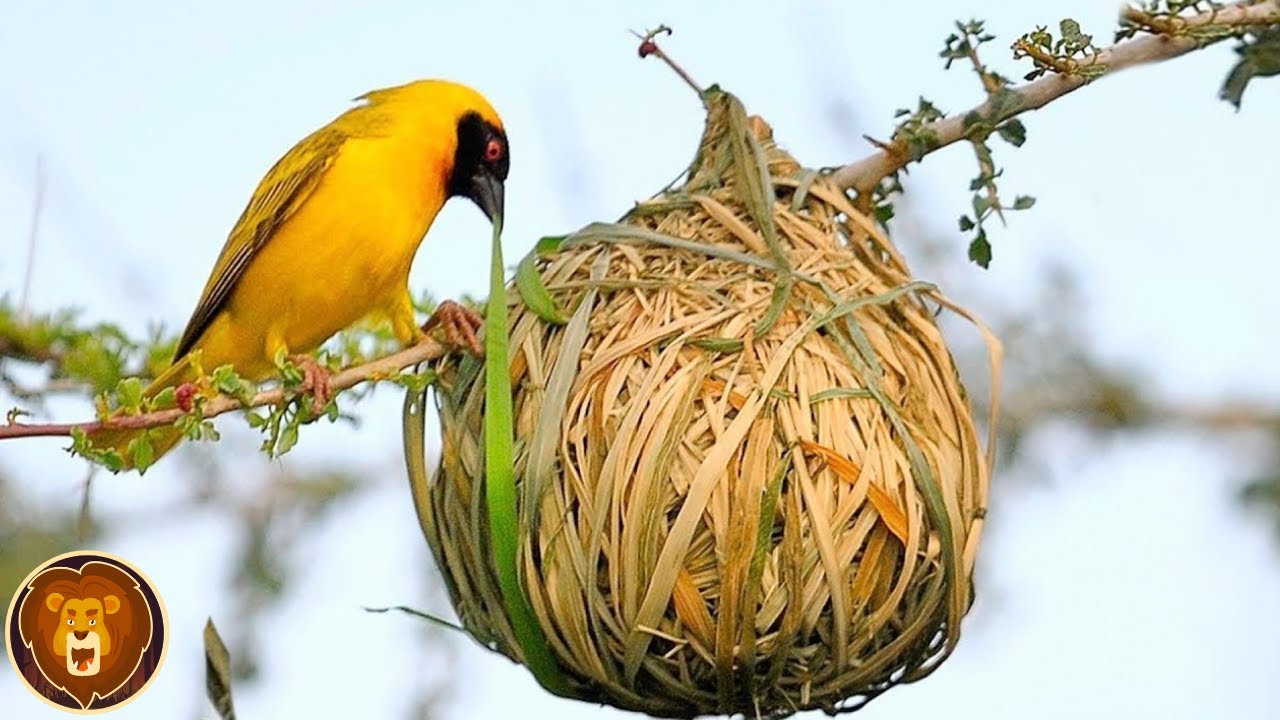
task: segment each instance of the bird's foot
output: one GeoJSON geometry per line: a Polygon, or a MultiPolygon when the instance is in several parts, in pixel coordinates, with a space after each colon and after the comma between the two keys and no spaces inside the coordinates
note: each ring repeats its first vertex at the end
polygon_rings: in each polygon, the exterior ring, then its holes
{"type": "Polygon", "coordinates": [[[477,338],[477,333],[483,324],[483,318],[477,313],[453,301],[446,300],[440,303],[422,328],[423,333],[428,333],[438,327],[444,335],[445,344],[455,349],[468,349],[477,356],[483,356],[483,348],[477,338]]]}
{"type": "Polygon", "coordinates": [[[333,397],[330,385],[332,373],[329,369],[321,365],[311,355],[294,355],[289,357],[290,362],[296,365],[303,373],[303,378],[300,387],[303,392],[310,395],[312,399],[312,415],[320,415],[333,397]]]}

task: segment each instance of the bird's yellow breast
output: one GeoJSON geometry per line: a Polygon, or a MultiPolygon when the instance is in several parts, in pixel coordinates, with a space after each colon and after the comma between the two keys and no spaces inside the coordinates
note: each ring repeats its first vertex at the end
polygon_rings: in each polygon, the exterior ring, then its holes
{"type": "Polygon", "coordinates": [[[443,155],[423,148],[433,133],[349,139],[309,198],[275,233],[241,278],[225,308],[196,347],[204,353],[206,368],[229,362],[248,377],[271,373],[273,356],[282,349],[290,353],[307,352],[372,311],[395,307],[407,292],[408,274],[420,242],[445,200],[446,167],[433,167],[431,159],[443,155]]]}

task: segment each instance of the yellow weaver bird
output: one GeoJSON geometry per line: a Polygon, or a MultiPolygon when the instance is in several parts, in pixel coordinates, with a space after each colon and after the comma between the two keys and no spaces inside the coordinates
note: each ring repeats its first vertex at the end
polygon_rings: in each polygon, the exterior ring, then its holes
{"type": "MultiPolygon", "coordinates": [[[[502,215],[509,160],[507,140],[499,117],[485,98],[469,87],[441,80],[426,80],[369,92],[357,99],[359,104],[299,142],[269,170],[230,233],[178,344],[173,364],[144,391],[147,397],[197,379],[199,371],[229,364],[244,378],[259,380],[272,376],[279,352],[292,357],[307,372],[307,385],[321,406],[327,399],[327,375],[306,355],[336,333],[371,314],[387,318],[401,344],[415,344],[431,326],[441,325],[450,342],[478,349],[475,334],[480,317],[451,302],[442,303],[425,326],[418,327],[408,289],[408,276],[415,254],[438,212],[450,197],[471,198],[493,222],[502,215]]],[[[100,430],[89,435],[95,446],[114,449],[123,457],[139,430],[100,430]]],[[[175,427],[150,430],[156,458],[182,439],[175,427]]]]}

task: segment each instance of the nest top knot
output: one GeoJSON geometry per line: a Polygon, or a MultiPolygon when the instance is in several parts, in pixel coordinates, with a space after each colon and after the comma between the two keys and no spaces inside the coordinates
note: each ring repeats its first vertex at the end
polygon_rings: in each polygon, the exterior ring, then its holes
{"type": "MultiPolygon", "coordinates": [[[[971,577],[985,509],[989,469],[958,374],[934,317],[937,304],[957,310],[932,285],[914,280],[886,236],[838,189],[776,147],[765,122],[748,117],[734,96],[714,88],[705,92],[707,127],[684,183],[639,204],[618,223],[598,223],[544,245],[518,271],[510,337],[519,511],[518,563],[533,615],[574,696],[664,716],[743,712],[751,716],[853,708],[898,683],[925,676],[951,651],[972,597],[971,577]]],[[[421,520],[463,625],[482,642],[518,660],[527,656],[498,589],[484,507],[483,382],[476,359],[440,365],[443,454],[434,479],[418,478],[421,520]]]]}

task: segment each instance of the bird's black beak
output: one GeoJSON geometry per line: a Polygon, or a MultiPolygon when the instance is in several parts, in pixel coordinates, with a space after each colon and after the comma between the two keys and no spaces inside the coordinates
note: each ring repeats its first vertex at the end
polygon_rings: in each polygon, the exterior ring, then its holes
{"type": "Polygon", "coordinates": [[[468,195],[480,208],[492,223],[498,218],[502,217],[504,209],[504,183],[486,168],[480,167],[472,177],[470,191],[468,195]]]}

